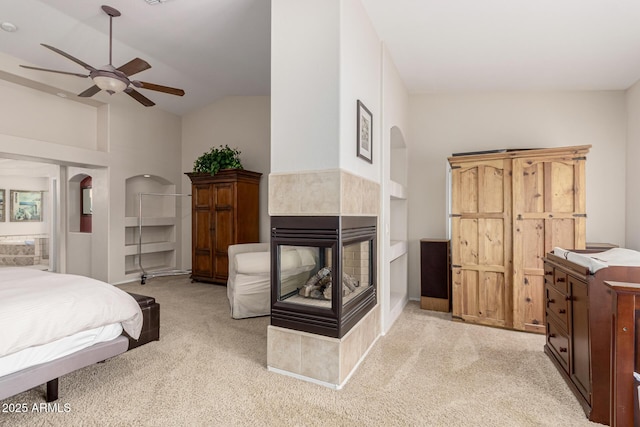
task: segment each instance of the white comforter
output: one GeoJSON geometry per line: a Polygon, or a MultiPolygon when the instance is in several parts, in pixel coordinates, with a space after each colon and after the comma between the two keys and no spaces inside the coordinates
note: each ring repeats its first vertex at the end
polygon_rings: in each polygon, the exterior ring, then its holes
{"type": "Polygon", "coordinates": [[[25,268],[0,268],[0,357],[4,356],[35,345],[45,344],[73,334],[107,324],[121,322],[124,329],[131,337],[138,339],[142,328],[142,314],[139,306],[133,297],[112,285],[88,277],[47,272],[25,268]]]}

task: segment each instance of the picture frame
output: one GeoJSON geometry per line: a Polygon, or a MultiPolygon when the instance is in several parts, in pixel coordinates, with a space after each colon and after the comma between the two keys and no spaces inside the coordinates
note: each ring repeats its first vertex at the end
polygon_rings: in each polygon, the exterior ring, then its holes
{"type": "Polygon", "coordinates": [[[372,164],[373,128],[372,115],[368,108],[359,100],[357,100],[357,156],[372,164]]]}
{"type": "Polygon", "coordinates": [[[5,191],[4,189],[0,189],[0,222],[4,222],[5,220],[5,191]]]}
{"type": "Polygon", "coordinates": [[[42,222],[43,220],[42,204],[43,192],[39,191],[10,190],[10,201],[11,205],[10,220],[12,222],[42,222]]]}

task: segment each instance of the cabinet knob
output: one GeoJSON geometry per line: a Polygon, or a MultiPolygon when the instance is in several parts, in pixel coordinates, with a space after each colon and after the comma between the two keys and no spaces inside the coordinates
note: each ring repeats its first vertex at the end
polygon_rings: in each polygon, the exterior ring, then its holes
{"type": "Polygon", "coordinates": [[[555,338],[556,336],[556,334],[552,333],[550,333],[549,336],[549,338],[555,338]]]}
{"type": "Polygon", "coordinates": [[[560,347],[559,350],[561,352],[567,353],[565,352],[567,352],[567,348],[565,347],[560,347]]]}
{"type": "Polygon", "coordinates": [[[572,301],[573,297],[572,299],[572,296],[566,296],[565,299],[567,301],[572,301]]]}
{"type": "Polygon", "coordinates": [[[547,301],[548,304],[554,304],[555,302],[555,300],[551,298],[548,298],[547,301]]]}

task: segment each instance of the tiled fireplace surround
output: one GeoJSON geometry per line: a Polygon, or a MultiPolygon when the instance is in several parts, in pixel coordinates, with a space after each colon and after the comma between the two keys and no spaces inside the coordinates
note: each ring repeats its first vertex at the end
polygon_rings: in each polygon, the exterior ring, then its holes
{"type": "MultiPolygon", "coordinates": [[[[333,338],[290,329],[272,326],[268,327],[268,343],[267,364],[269,370],[324,385],[339,390],[348,380],[380,335],[380,300],[378,304],[371,310],[350,330],[341,338],[333,338]]],[[[274,216],[378,216],[380,203],[380,185],[340,169],[289,173],[274,173],[269,175],[269,215],[274,216]]],[[[378,263],[380,259],[379,255],[375,257],[378,263]]]]}

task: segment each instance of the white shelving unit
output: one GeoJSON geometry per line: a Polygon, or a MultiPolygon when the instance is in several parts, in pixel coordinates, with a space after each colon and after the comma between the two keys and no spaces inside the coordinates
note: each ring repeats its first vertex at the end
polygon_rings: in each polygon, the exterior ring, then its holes
{"type": "Polygon", "coordinates": [[[124,250],[125,262],[125,278],[130,279],[139,279],[144,271],[139,267],[141,263],[145,271],[174,269],[176,264],[177,238],[176,199],[171,197],[143,197],[142,216],[139,220],[140,203],[139,198],[139,193],[173,194],[175,190],[175,186],[159,178],[138,176],[127,179],[126,186],[125,246],[124,250]],[[140,234],[142,234],[141,245],[140,244],[140,234]],[[138,224],[141,218],[142,224],[138,224]]]}
{"type": "Polygon", "coordinates": [[[387,331],[400,314],[408,301],[408,231],[407,226],[408,206],[407,184],[408,178],[408,155],[406,146],[400,133],[392,131],[390,136],[389,157],[389,170],[385,177],[387,185],[387,191],[384,197],[388,197],[388,234],[385,247],[388,277],[388,285],[385,290],[387,302],[385,305],[384,322],[383,328],[387,331]]]}

